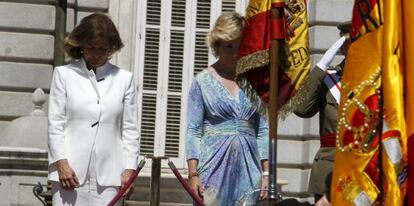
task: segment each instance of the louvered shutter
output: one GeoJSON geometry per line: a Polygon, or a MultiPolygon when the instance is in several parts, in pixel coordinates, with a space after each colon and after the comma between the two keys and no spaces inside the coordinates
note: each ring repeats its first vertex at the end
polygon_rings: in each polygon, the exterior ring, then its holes
{"type": "Polygon", "coordinates": [[[186,8],[186,0],[172,0],[172,6],[170,26],[171,26],[169,60],[168,83],[167,112],[166,129],[165,152],[165,156],[178,158],[180,147],[180,138],[181,118],[186,118],[181,116],[181,95],[182,97],[183,72],[186,72],[183,65],[184,53],[185,16],[186,8]]]}
{"type": "Polygon", "coordinates": [[[168,156],[179,167],[185,167],[185,152],[186,106],[188,89],[194,76],[215,60],[210,54],[205,43],[205,38],[212,23],[222,11],[234,11],[240,3],[233,0],[214,1],[209,0],[139,0],[139,7],[142,12],[137,15],[138,29],[136,33],[137,39],[136,57],[137,66],[135,70],[140,88],[139,92],[142,101],[140,109],[141,141],[141,154],[145,155],[168,156]]]}
{"type": "Polygon", "coordinates": [[[236,5],[236,0],[222,0],[222,7],[221,11],[224,12],[228,12],[235,11],[236,5]]]}
{"type": "Polygon", "coordinates": [[[194,68],[194,77],[198,73],[204,69],[208,67],[209,59],[209,50],[206,45],[205,39],[208,32],[210,28],[211,14],[211,0],[198,0],[197,3],[196,14],[195,45],[194,68]]]}
{"type": "Polygon", "coordinates": [[[141,126],[141,155],[153,154],[154,148],[155,127],[156,115],[156,109],[157,102],[156,98],[157,94],[159,57],[159,49],[161,13],[161,0],[152,0],[147,2],[146,8],[145,37],[144,62],[143,68],[142,99],[141,126]]]}

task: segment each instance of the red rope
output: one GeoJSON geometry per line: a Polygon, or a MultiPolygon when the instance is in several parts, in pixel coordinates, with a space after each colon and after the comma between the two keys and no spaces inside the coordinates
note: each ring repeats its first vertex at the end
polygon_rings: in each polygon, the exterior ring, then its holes
{"type": "Polygon", "coordinates": [[[168,164],[176,177],[184,188],[190,195],[194,201],[195,201],[197,205],[201,206],[205,206],[202,199],[198,196],[192,188],[190,188],[190,187],[181,175],[173,163],[174,162],[169,161],[168,164]]]}
{"type": "Polygon", "coordinates": [[[125,186],[121,188],[116,195],[110,202],[108,205],[109,206],[114,206],[119,199],[121,199],[123,195],[131,185],[137,177],[139,173],[145,164],[145,160],[141,160],[141,161],[138,166],[138,167],[131,175],[128,180],[124,185],[125,186]]]}

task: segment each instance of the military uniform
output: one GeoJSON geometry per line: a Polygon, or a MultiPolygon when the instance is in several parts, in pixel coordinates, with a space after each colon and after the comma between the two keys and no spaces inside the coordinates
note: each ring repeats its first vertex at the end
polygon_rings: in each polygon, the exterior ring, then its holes
{"type": "Polygon", "coordinates": [[[314,159],[312,167],[309,185],[309,191],[316,195],[323,195],[326,191],[325,181],[327,176],[333,169],[333,165],[335,154],[335,146],[337,123],[338,103],[334,96],[331,92],[324,80],[327,77],[329,70],[335,70],[338,77],[342,76],[342,71],[345,60],[342,63],[334,67],[330,67],[327,71],[324,71],[317,66],[311,71],[310,78],[305,85],[305,88],[307,92],[307,96],[301,105],[295,110],[295,114],[304,118],[310,118],[319,112],[319,131],[321,139],[321,145],[314,159]]]}

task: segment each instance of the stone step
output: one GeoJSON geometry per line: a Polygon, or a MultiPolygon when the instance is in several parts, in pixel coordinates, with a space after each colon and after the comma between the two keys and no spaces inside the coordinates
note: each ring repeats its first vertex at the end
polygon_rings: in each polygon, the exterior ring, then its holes
{"type": "MultiPolygon", "coordinates": [[[[150,206],[150,202],[148,201],[137,201],[127,200],[124,202],[124,206],[150,206]]],[[[191,203],[184,203],[166,202],[160,202],[159,206],[193,206],[193,204],[191,203]]],[[[250,205],[261,206],[265,206],[269,205],[269,201],[267,200],[263,200],[265,201],[261,201],[254,204],[250,203],[246,203],[243,205],[250,205]]]]}
{"type": "MultiPolygon", "coordinates": [[[[192,200],[189,194],[185,190],[180,183],[175,177],[162,177],[160,180],[160,202],[165,203],[173,203],[177,205],[184,204],[191,204],[192,200]]],[[[149,203],[151,196],[150,181],[150,177],[144,177],[138,177],[135,181],[135,187],[134,191],[129,198],[128,201],[139,202],[145,202],[149,203]]]]}
{"type": "MultiPolygon", "coordinates": [[[[124,206],[150,206],[150,202],[142,201],[134,201],[128,200],[124,202],[124,206]]],[[[166,202],[160,202],[159,206],[192,206],[193,204],[174,203],[166,202]]]]}

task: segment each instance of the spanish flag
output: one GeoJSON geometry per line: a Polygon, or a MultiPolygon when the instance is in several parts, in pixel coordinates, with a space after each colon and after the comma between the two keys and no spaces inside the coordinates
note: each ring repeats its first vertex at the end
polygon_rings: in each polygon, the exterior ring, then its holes
{"type": "Polygon", "coordinates": [[[240,46],[240,57],[237,68],[238,82],[242,89],[246,91],[253,103],[262,108],[266,108],[266,104],[269,100],[269,78],[270,72],[269,67],[270,43],[272,39],[284,39],[287,47],[279,49],[283,55],[282,63],[279,67],[279,95],[278,99],[279,103],[278,109],[284,106],[280,111],[292,111],[295,101],[291,98],[297,94],[300,87],[307,78],[310,70],[310,62],[308,44],[308,28],[306,0],[250,0],[247,8],[246,17],[246,24],[240,46]],[[279,21],[271,20],[271,9],[275,7],[283,7],[285,16],[283,20],[279,21]]]}
{"type": "Polygon", "coordinates": [[[407,188],[407,175],[414,171],[409,171],[408,161],[414,162],[407,159],[407,141],[409,136],[413,136],[414,114],[413,88],[409,84],[409,79],[413,78],[414,65],[408,56],[413,57],[413,41],[407,38],[413,38],[412,26],[409,22],[410,14],[402,11],[402,5],[406,6],[411,5],[411,9],[403,9],[412,12],[412,0],[359,0],[354,3],[351,37],[352,43],[349,48],[342,80],[341,101],[339,108],[337,146],[331,190],[331,199],[332,205],[376,205],[397,206],[404,205],[407,188]]]}

